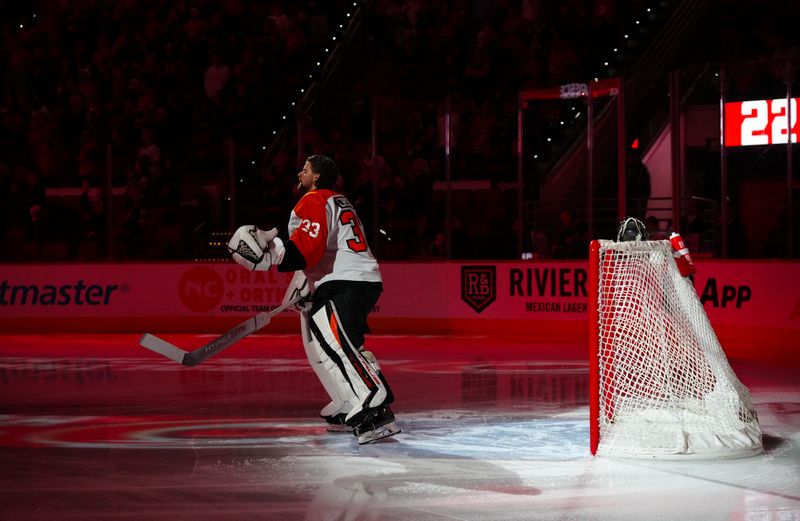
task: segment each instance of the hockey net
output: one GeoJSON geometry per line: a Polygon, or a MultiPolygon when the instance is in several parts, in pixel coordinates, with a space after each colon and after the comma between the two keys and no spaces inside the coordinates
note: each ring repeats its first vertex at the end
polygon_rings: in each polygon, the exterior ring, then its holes
{"type": "Polygon", "coordinates": [[[690,280],[681,276],[672,255],[671,242],[665,241],[592,241],[590,260],[590,382],[591,452],[598,455],[628,457],[679,458],[724,458],[750,455],[762,452],[761,431],[749,392],[732,371],[690,280]]]}

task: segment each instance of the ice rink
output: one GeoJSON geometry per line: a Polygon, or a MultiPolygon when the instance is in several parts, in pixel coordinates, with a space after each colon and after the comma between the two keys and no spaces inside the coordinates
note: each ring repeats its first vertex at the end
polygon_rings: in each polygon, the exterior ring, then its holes
{"type": "MultiPolygon", "coordinates": [[[[660,461],[593,458],[589,452],[587,347],[579,342],[544,342],[521,337],[465,336],[372,336],[367,339],[398,399],[393,407],[403,433],[373,445],[358,446],[351,433],[328,433],[316,414],[328,400],[306,361],[298,335],[255,335],[195,368],[185,367],[137,346],[138,335],[52,335],[0,335],[0,467],[0,520],[172,520],[566,520],[800,520],[800,361],[797,356],[764,355],[761,346],[737,346],[729,351],[730,364],[752,393],[764,435],[765,453],[751,458],[717,461],[660,461]]],[[[188,351],[211,340],[210,335],[163,335],[188,351]]]]}

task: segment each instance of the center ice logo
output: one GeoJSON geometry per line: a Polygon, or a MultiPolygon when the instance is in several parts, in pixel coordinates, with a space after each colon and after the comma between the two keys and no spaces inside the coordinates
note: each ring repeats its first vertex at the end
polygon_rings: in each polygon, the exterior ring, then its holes
{"type": "Polygon", "coordinates": [[[461,266],[461,298],[465,302],[474,310],[478,313],[482,312],[486,308],[496,299],[496,266],[461,266]]]}

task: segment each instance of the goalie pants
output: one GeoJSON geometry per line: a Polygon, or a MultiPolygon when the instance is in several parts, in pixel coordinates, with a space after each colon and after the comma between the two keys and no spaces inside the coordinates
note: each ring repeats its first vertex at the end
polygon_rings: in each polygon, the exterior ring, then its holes
{"type": "Polygon", "coordinates": [[[313,294],[312,306],[309,313],[311,317],[329,302],[333,302],[336,308],[343,327],[354,346],[359,347],[364,345],[364,335],[370,332],[367,322],[367,317],[375,305],[382,291],[382,284],[373,282],[335,281],[331,281],[322,284],[316,288],[313,294]]]}
{"type": "MultiPolygon", "coordinates": [[[[393,395],[372,353],[363,350],[364,334],[368,332],[367,317],[377,301],[382,289],[380,283],[334,281],[322,285],[314,292],[312,306],[303,322],[303,337],[309,359],[320,380],[333,401],[331,407],[339,403],[342,409],[334,413],[346,413],[346,423],[351,426],[357,426],[374,414],[383,406],[393,402],[393,395]]],[[[326,408],[329,414],[334,412],[331,408],[326,408]]]]}

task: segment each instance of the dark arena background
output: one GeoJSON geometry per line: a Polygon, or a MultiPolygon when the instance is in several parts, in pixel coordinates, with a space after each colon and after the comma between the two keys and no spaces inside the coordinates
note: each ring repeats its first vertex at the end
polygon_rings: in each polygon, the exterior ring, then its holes
{"type": "MultiPolygon", "coordinates": [[[[775,0],[379,0],[369,1],[139,0],[0,2],[0,239],[0,520],[560,520],[800,520],[800,185],[797,137],[800,2],[775,0]],[[698,271],[688,283],[731,369],[749,391],[762,433],[763,452],[741,459],[594,457],[590,450],[590,411],[598,398],[590,346],[598,345],[592,330],[615,313],[598,313],[589,241],[615,238],[620,221],[629,215],[646,223],[651,241],[681,235],[698,271]],[[283,240],[298,194],[297,174],[311,154],[329,155],[341,169],[336,187],[352,201],[382,272],[384,291],[370,316],[366,344],[393,385],[399,435],[362,446],[352,434],[328,432],[318,412],[329,400],[305,357],[298,314],[290,310],[196,367],[186,367],[138,344],[146,332],[189,352],[209,343],[240,322],[279,307],[292,274],[246,270],[231,260],[226,244],[238,225],[277,226],[283,240]]],[[[654,332],[665,324],[636,308],[637,329],[654,332]]],[[[670,370],[675,378],[705,364],[694,359],[670,370]]],[[[662,280],[646,291],[661,311],[662,280]]]]}

